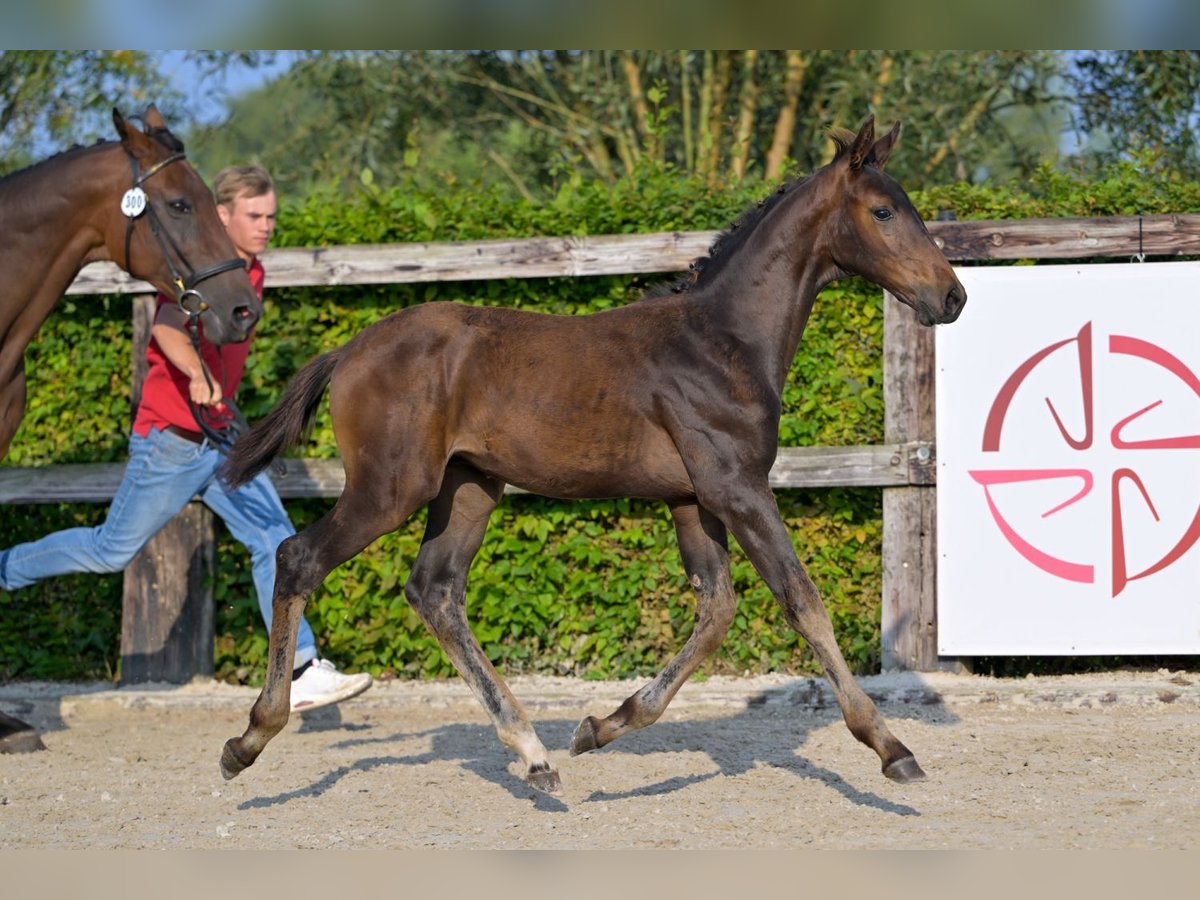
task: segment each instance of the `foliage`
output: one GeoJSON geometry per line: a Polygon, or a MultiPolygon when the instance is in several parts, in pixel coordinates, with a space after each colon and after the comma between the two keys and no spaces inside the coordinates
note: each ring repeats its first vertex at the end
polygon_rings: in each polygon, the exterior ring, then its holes
{"type": "MultiPolygon", "coordinates": [[[[84,678],[114,678],[118,671],[122,599],[122,576],[80,574],[47,580],[14,593],[0,589],[0,680],[16,677],[66,680],[84,678]]],[[[48,532],[70,527],[93,527],[102,521],[107,508],[96,504],[3,507],[0,523],[0,547],[39,538],[48,532]]]]}
{"type": "Polygon", "coordinates": [[[1080,153],[1105,162],[1147,152],[1159,156],[1167,168],[1193,180],[1200,176],[1200,143],[1196,128],[1200,107],[1200,50],[1122,50],[1118,51],[1091,51],[1077,55],[1070,77],[1080,98],[1079,114],[1082,129],[1091,139],[1080,153]]]}
{"type": "Polygon", "coordinates": [[[0,175],[27,165],[40,157],[39,146],[91,142],[101,138],[114,138],[111,114],[112,106],[131,103],[121,111],[127,116],[139,114],[152,99],[169,105],[172,98],[153,60],[145,51],[76,51],[0,50],[0,175]],[[114,98],[127,98],[115,103],[114,98]]]}
{"type": "Polygon", "coordinates": [[[230,121],[195,133],[195,146],[205,171],[230,160],[253,157],[278,174],[285,191],[306,192],[324,183],[355,191],[365,171],[379,184],[416,176],[427,185],[449,172],[462,181],[489,181],[527,198],[545,198],[557,190],[559,172],[574,171],[612,185],[648,162],[667,164],[713,183],[780,177],[791,160],[810,170],[830,158],[829,127],[856,127],[871,112],[885,124],[902,117],[910,151],[892,165],[909,186],[959,179],[1002,179],[1027,173],[1044,157],[1055,158],[1071,100],[1059,90],[1065,57],[1052,51],[711,50],[478,51],[407,51],[311,51],[282,76],[233,104],[230,121]],[[284,144],[274,139],[285,127],[290,139],[284,144]]]}
{"type": "Polygon", "coordinates": [[[1041,164],[1024,184],[995,187],[960,183],[913,192],[912,199],[923,217],[930,219],[947,210],[955,212],[958,218],[1004,219],[1067,216],[1093,217],[1190,213],[1200,209],[1200,182],[1186,180],[1167,165],[1162,157],[1145,150],[1131,157],[1113,162],[1092,175],[1041,164]]]}
{"type": "Polygon", "coordinates": [[[1056,51],[1034,50],[909,50],[283,51],[9,51],[0,51],[0,175],[66,144],[111,136],[107,113],[112,105],[140,108],[153,99],[186,139],[193,159],[208,176],[230,162],[257,161],[276,173],[284,192],[298,195],[323,185],[356,192],[365,178],[385,188],[415,177],[427,191],[450,175],[460,182],[497,184],[526,199],[552,197],[566,171],[614,184],[650,160],[716,183],[779,177],[792,161],[809,170],[827,159],[829,126],[855,127],[868,113],[904,122],[908,152],[893,162],[893,170],[910,189],[960,180],[979,184],[1027,178],[1042,161],[1078,163],[1090,170],[1150,150],[1189,180],[1200,176],[1195,122],[1200,111],[1200,52],[1193,50],[1056,51]],[[227,75],[240,70],[281,71],[256,89],[231,99],[224,121],[201,120],[165,75],[183,61],[194,80],[192,97],[228,97],[227,75]]]}
{"type": "MultiPolygon", "coordinates": [[[[506,672],[570,673],[584,677],[643,676],[658,669],[691,631],[691,605],[667,512],[659,505],[627,500],[572,504],[518,495],[503,500],[472,570],[467,602],[473,625],[488,655],[506,672]]],[[[748,181],[717,186],[660,164],[644,163],[635,177],[609,185],[564,172],[553,199],[537,204],[493,186],[375,187],[349,199],[331,191],[283,204],[279,235],[281,243],[297,246],[723,227],[771,185],[748,181]]],[[[4,465],[26,465],[122,459],[128,426],[129,306],[125,297],[64,300],[29,349],[30,409],[4,465]]],[[[583,314],[634,300],[646,279],[614,277],[270,290],[264,322],[238,399],[251,421],[264,415],[298,366],[396,308],[439,299],[583,314]]],[[[780,441],[785,445],[873,444],[883,441],[881,301],[878,289],[853,279],[830,286],[819,298],[785,391],[780,441]]],[[[449,675],[449,664],[403,598],[402,589],[421,537],[420,516],[332,573],[306,610],[324,652],[345,666],[403,678],[449,675]]],[[[882,500],[879,490],[780,491],[777,499],[799,554],[825,596],[844,654],[857,672],[878,670],[882,500]]],[[[15,593],[0,592],[0,677],[110,678],[119,664],[120,575],[55,578],[15,593]]],[[[958,183],[913,193],[913,201],[928,219],[949,208],[961,219],[1200,211],[1200,183],[1150,176],[1158,160],[1137,158],[1112,166],[1093,178],[1043,167],[1029,183],[990,186],[958,183]]],[[[731,634],[702,672],[814,672],[819,669],[739,550],[733,547],[733,578],[741,600],[731,634]]],[[[266,646],[245,551],[222,531],[217,599],[217,671],[226,680],[257,683],[263,678],[266,646]]],[[[62,527],[94,525],[104,516],[100,505],[6,506],[0,520],[0,548],[62,527]]],[[[321,415],[306,455],[336,454],[326,413],[321,415]]],[[[288,504],[298,528],[316,519],[330,502],[307,501],[288,504]]]]}

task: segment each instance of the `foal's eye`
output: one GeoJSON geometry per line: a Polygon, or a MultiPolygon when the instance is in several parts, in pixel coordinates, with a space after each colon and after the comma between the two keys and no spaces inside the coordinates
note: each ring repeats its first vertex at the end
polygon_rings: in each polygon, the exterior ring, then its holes
{"type": "Polygon", "coordinates": [[[188,200],[181,198],[175,200],[169,201],[170,208],[175,212],[182,214],[187,214],[191,212],[192,207],[188,200]]]}
{"type": "Polygon", "coordinates": [[[881,222],[889,220],[895,216],[892,210],[886,207],[880,207],[873,210],[873,215],[876,220],[881,222]]]}

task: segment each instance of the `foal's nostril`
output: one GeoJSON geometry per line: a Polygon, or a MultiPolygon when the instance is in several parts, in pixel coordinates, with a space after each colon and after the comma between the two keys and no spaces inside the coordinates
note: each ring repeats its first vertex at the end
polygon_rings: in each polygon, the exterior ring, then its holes
{"type": "Polygon", "coordinates": [[[237,306],[233,311],[233,316],[235,320],[242,321],[248,321],[252,322],[257,321],[258,316],[251,306],[237,306]]]}
{"type": "Polygon", "coordinates": [[[949,320],[952,321],[957,318],[965,305],[966,299],[965,291],[958,284],[955,287],[951,288],[946,297],[944,303],[944,313],[949,320]]]}

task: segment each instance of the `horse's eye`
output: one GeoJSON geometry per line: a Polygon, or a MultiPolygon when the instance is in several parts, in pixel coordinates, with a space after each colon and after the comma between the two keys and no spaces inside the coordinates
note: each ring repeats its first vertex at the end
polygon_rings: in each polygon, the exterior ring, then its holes
{"type": "Polygon", "coordinates": [[[873,210],[873,215],[876,220],[882,222],[892,219],[894,215],[891,209],[884,207],[880,207],[873,210]]]}
{"type": "Polygon", "coordinates": [[[173,211],[182,214],[187,214],[191,212],[192,207],[188,200],[181,198],[175,200],[169,201],[169,205],[173,211]]]}

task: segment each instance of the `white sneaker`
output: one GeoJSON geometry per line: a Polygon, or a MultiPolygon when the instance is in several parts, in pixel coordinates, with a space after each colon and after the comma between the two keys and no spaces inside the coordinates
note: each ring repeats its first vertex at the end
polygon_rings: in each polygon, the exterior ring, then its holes
{"type": "Polygon", "coordinates": [[[315,709],[351,698],[367,690],[373,683],[372,678],[367,672],[352,675],[340,673],[332,663],[324,659],[314,659],[301,675],[291,683],[290,698],[290,707],[293,712],[315,709]]]}

